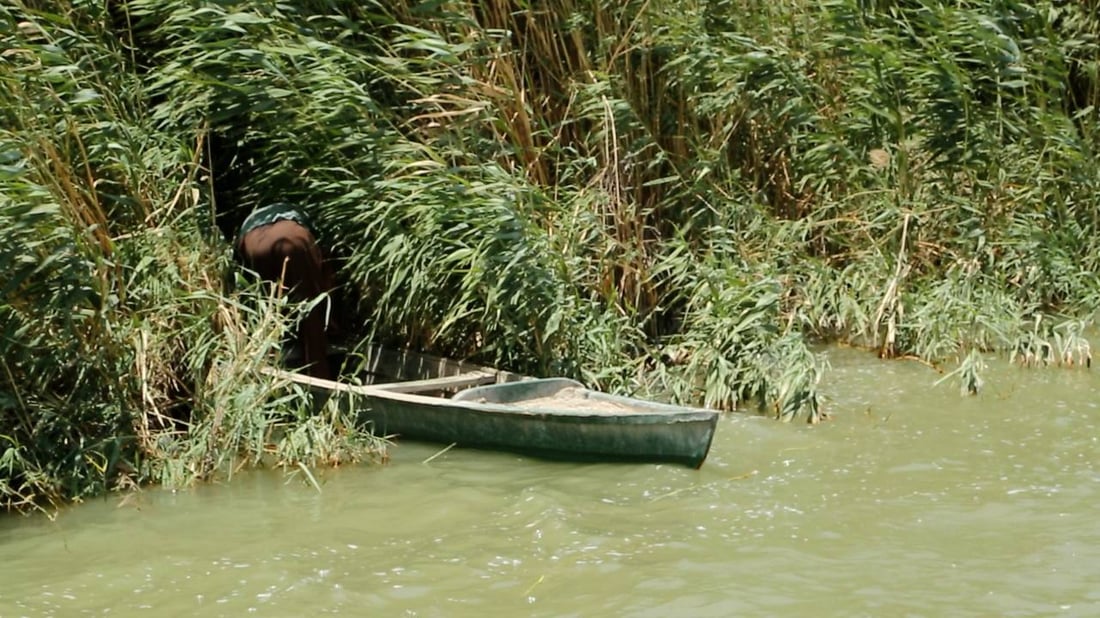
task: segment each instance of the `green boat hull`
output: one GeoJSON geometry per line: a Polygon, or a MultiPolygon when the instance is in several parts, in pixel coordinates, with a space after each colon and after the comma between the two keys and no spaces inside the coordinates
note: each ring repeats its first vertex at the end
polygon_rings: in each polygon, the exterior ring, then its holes
{"type": "Polygon", "coordinates": [[[585,395],[593,401],[616,404],[630,411],[610,414],[594,409],[523,408],[516,406],[530,399],[545,398],[564,388],[583,388],[579,383],[561,378],[515,382],[472,388],[461,392],[451,399],[412,396],[394,397],[389,393],[371,394],[369,408],[360,411],[360,418],[371,425],[377,434],[470,447],[506,450],[529,455],[577,461],[620,461],[676,463],[696,468],[701,466],[709,451],[718,420],[717,412],[665,405],[585,390],[585,395]]]}

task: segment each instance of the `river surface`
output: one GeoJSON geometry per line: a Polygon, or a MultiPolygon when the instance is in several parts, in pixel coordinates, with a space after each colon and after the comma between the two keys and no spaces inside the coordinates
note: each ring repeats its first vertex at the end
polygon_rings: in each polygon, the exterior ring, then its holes
{"type": "Polygon", "coordinates": [[[866,353],[830,348],[832,367],[823,386],[833,420],[814,427],[734,414],[722,418],[709,458],[700,471],[673,466],[551,463],[512,455],[453,449],[429,461],[441,447],[408,443],[393,449],[387,466],[361,465],[320,473],[321,493],[302,479],[258,472],[186,492],[151,490],[127,497],[110,496],[46,517],[0,517],[0,616],[335,616],[1100,616],[1100,377],[1095,370],[1024,370],[993,360],[982,395],[962,398],[956,384],[932,385],[940,376],[914,361],[881,362],[866,353]]]}

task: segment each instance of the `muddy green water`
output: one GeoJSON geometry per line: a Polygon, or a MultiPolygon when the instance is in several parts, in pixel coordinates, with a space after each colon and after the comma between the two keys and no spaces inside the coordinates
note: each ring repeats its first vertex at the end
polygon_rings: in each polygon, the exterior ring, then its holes
{"type": "Polygon", "coordinates": [[[153,616],[655,616],[1100,616],[1100,377],[1095,370],[1019,370],[996,361],[980,398],[960,398],[955,384],[932,387],[937,375],[912,361],[883,363],[861,352],[830,350],[833,367],[824,386],[835,420],[817,427],[782,425],[769,420],[736,415],[722,419],[709,459],[700,471],[671,466],[549,463],[515,456],[454,449],[424,465],[440,447],[408,444],[396,449],[388,466],[354,466],[323,474],[321,494],[299,480],[258,473],[188,492],[148,491],[123,501],[116,496],[68,510],[52,522],[44,518],[0,518],[0,616],[148,615],[153,616]]]}

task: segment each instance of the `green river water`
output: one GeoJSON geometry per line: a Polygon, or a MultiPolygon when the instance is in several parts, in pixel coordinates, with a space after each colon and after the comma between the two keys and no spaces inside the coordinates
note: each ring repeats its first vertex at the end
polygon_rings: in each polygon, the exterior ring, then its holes
{"type": "Polygon", "coordinates": [[[551,463],[512,455],[453,449],[425,464],[440,446],[404,443],[385,466],[352,466],[320,474],[323,491],[273,473],[256,473],[186,492],[151,490],[125,498],[112,496],[64,511],[56,517],[0,518],[0,616],[31,616],[655,616],[1100,616],[1100,378],[1094,370],[1023,370],[992,360],[985,391],[979,397],[960,397],[956,383],[932,387],[939,375],[915,362],[882,362],[863,352],[830,348],[831,369],[823,385],[833,420],[815,427],[735,414],[722,419],[708,460],[700,471],[673,466],[551,463]]]}

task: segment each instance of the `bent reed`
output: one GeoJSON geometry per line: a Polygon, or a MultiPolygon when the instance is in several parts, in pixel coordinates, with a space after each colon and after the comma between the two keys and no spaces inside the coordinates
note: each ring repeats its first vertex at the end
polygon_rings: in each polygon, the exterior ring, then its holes
{"type": "Polygon", "coordinates": [[[293,471],[385,456],[384,444],[332,409],[315,414],[308,396],[260,371],[278,351],[296,310],[237,276],[228,239],[244,212],[274,199],[302,205],[340,259],[342,292],[361,328],[352,339],[419,349],[536,375],[564,375],[611,392],[817,422],[828,413],[816,387],[828,364],[812,343],[841,342],[935,366],[964,393],[978,394],[989,356],[1033,366],[1089,366],[1092,355],[1085,334],[1100,306],[1100,168],[1097,164],[1100,4],[1085,2],[766,0],[488,2],[119,0],[110,2],[16,0],[0,8],[0,291],[0,504],[9,510],[45,507],[150,482],[181,486],[256,465],[282,465],[293,471]]]}

